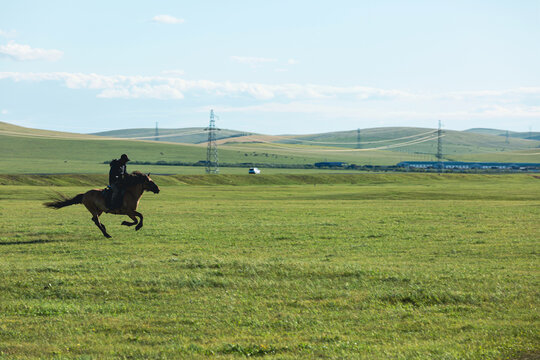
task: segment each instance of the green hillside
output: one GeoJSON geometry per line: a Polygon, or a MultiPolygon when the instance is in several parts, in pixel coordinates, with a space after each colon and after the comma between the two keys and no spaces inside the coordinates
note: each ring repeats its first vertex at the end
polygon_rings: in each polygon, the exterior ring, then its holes
{"type": "Polygon", "coordinates": [[[72,133],[63,132],[37,129],[24,127],[15,125],[0,121],[0,135],[18,137],[48,138],[73,139],[98,139],[99,137],[91,135],[72,133]]]}
{"type": "MultiPolygon", "coordinates": [[[[122,140],[117,138],[30,129],[0,122],[0,174],[57,173],[70,173],[105,174],[109,171],[107,162],[123,153],[127,153],[133,161],[130,168],[153,173],[172,174],[202,174],[205,167],[171,166],[175,163],[192,164],[206,160],[206,144],[184,144],[138,140],[122,140]]],[[[360,165],[394,165],[401,161],[410,160],[423,161],[434,160],[437,142],[433,138],[433,130],[414,128],[382,128],[362,130],[362,144],[376,149],[355,149],[356,131],[299,136],[287,140],[283,137],[261,137],[259,142],[241,142],[242,136],[219,145],[219,160],[221,164],[240,164],[238,169],[222,167],[222,173],[231,174],[245,173],[245,168],[252,164],[261,167],[279,167],[275,169],[267,169],[264,173],[293,173],[306,172],[311,170],[289,169],[283,167],[314,163],[324,161],[337,161],[360,165]],[[307,140],[299,144],[291,144],[298,139],[307,140]]],[[[507,145],[504,137],[445,130],[443,150],[447,160],[522,162],[540,162],[540,141],[513,139],[507,145]]]]}

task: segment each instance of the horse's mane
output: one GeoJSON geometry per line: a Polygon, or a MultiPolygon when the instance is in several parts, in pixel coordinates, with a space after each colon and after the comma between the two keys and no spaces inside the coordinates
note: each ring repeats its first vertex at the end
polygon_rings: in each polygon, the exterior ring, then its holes
{"type": "Polygon", "coordinates": [[[144,183],[148,178],[149,177],[145,174],[144,174],[139,171],[133,171],[132,173],[127,175],[124,181],[125,181],[125,186],[130,186],[144,183]]]}

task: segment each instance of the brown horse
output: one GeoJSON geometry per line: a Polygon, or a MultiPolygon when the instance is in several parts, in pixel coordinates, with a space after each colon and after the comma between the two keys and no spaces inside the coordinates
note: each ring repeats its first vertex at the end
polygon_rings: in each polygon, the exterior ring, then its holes
{"type": "Polygon", "coordinates": [[[99,220],[99,216],[104,212],[119,215],[128,215],[134,222],[123,221],[122,225],[130,226],[137,225],[134,230],[139,230],[143,225],[143,215],[136,211],[139,201],[144,191],[151,191],[157,194],[160,190],[159,188],[148,175],[136,171],[125,178],[125,193],[122,205],[120,208],[113,210],[108,209],[105,198],[101,189],[90,190],[83,194],[79,194],[71,199],[59,194],[60,198],[56,201],[44,203],[45,206],[56,209],[75,204],[84,204],[85,206],[92,215],[92,219],[96,225],[102,232],[106,239],[112,237],[107,233],[106,228],[99,220]]]}

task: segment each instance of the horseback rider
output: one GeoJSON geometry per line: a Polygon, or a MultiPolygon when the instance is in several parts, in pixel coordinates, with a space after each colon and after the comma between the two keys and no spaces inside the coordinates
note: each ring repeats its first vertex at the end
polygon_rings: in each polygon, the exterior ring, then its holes
{"type": "Polygon", "coordinates": [[[130,160],[126,154],[122,154],[120,159],[116,159],[112,160],[110,164],[109,179],[109,183],[112,190],[111,205],[111,211],[121,206],[122,197],[123,189],[123,182],[127,175],[127,171],[126,164],[130,160]]]}

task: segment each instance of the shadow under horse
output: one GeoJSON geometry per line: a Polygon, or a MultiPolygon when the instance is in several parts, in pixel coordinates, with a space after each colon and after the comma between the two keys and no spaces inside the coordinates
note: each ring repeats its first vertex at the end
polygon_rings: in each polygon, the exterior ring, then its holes
{"type": "Polygon", "coordinates": [[[61,199],[43,204],[47,207],[57,209],[76,204],[83,204],[92,215],[92,220],[107,239],[111,237],[107,232],[105,226],[100,222],[99,217],[103,212],[118,215],[128,215],[134,222],[123,221],[121,225],[131,226],[136,225],[135,230],[139,230],[143,225],[143,215],[136,210],[140,199],[144,191],[150,191],[157,194],[160,190],[150,177],[150,174],[146,174],[136,171],[126,177],[124,186],[125,192],[121,207],[113,210],[108,209],[103,189],[98,189],[90,190],[83,194],[79,194],[70,199],[60,195],[61,199]]]}

